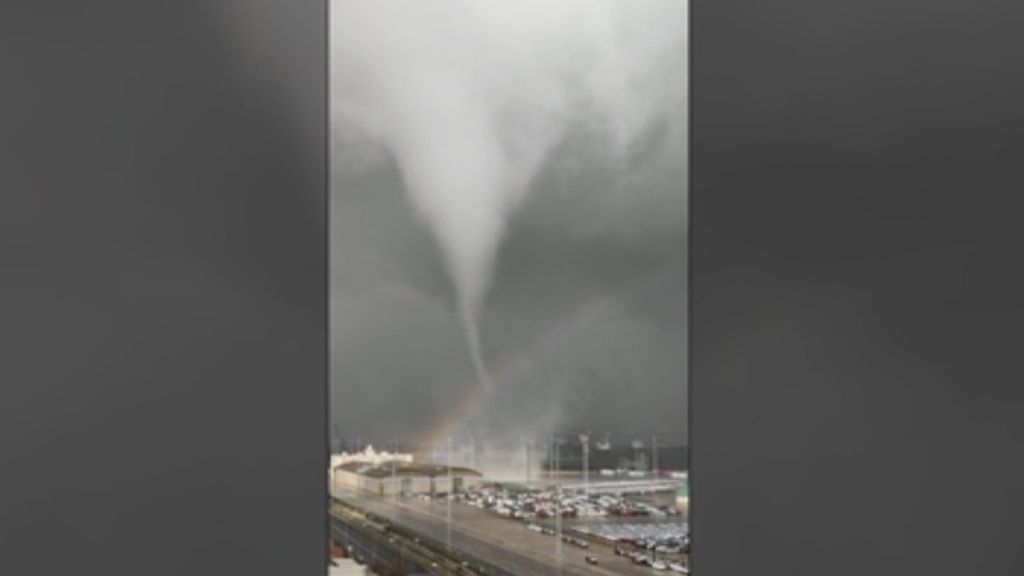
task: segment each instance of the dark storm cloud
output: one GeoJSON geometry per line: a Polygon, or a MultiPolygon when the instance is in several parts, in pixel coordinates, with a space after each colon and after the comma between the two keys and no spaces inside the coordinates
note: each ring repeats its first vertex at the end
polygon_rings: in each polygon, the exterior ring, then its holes
{"type": "MultiPolygon", "coordinates": [[[[614,429],[621,435],[658,433],[680,439],[684,433],[685,389],[685,198],[680,177],[665,186],[666,194],[631,208],[636,212],[661,212],[664,226],[599,227],[601,218],[616,220],[615,206],[578,211],[586,190],[580,178],[570,178],[563,199],[541,196],[510,224],[509,236],[500,254],[494,289],[482,316],[487,356],[498,366],[511,358],[529,366],[505,405],[513,414],[536,402],[564,404],[567,426],[614,429]]],[[[401,196],[401,181],[392,166],[366,177],[336,178],[333,198],[332,291],[333,414],[347,438],[404,438],[431,428],[449,410],[454,398],[466,392],[474,377],[467,361],[449,280],[429,234],[412,216],[401,196]]]]}

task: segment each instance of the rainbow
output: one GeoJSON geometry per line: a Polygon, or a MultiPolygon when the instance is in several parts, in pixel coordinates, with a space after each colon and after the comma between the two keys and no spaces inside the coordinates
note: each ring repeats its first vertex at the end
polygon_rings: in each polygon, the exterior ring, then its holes
{"type": "Polygon", "coordinates": [[[425,453],[417,456],[426,456],[438,446],[445,442],[447,438],[451,437],[458,428],[466,419],[491,393],[482,385],[477,383],[468,393],[462,395],[461,398],[441,420],[438,425],[431,429],[426,435],[422,449],[425,453]]]}
{"type": "MultiPolygon", "coordinates": [[[[518,354],[501,362],[497,371],[491,373],[489,383],[480,381],[470,384],[470,388],[434,428],[430,429],[425,436],[425,441],[418,457],[429,456],[432,451],[446,441],[483,401],[494,394],[502,381],[507,379],[510,371],[518,362],[528,357],[530,350],[525,350],[518,354]]],[[[610,293],[599,298],[593,299],[580,306],[571,317],[556,328],[541,335],[534,343],[533,350],[540,349],[551,346],[553,342],[566,337],[581,328],[583,324],[610,302],[612,294],[610,293]]]]}
{"type": "Polygon", "coordinates": [[[510,369],[523,356],[518,356],[501,363],[497,372],[484,376],[491,381],[487,382],[477,381],[472,383],[468,392],[462,395],[459,401],[441,419],[439,423],[425,434],[425,440],[418,457],[429,456],[431,452],[441,445],[456,432],[459,426],[487,399],[494,395],[502,380],[506,379],[510,369]]]}

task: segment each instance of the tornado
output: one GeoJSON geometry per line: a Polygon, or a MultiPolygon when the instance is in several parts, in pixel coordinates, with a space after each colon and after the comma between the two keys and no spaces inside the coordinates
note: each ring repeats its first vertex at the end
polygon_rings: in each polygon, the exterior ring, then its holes
{"type": "Polygon", "coordinates": [[[532,191],[531,182],[570,129],[589,133],[615,155],[623,155],[631,142],[655,120],[672,122],[685,94],[686,2],[679,0],[519,0],[515,2],[464,0],[403,1],[399,0],[331,0],[331,79],[332,131],[386,149],[400,169],[409,203],[436,241],[454,288],[455,311],[466,341],[469,359],[481,388],[493,390],[483,352],[481,318],[494,273],[496,259],[510,218],[532,191]]]}

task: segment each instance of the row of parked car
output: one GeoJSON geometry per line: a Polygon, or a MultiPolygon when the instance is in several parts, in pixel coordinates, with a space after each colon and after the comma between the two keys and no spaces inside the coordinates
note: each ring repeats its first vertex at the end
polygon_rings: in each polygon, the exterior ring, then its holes
{"type": "Polygon", "coordinates": [[[651,566],[654,570],[665,571],[669,570],[680,573],[689,574],[689,568],[681,562],[660,560],[639,550],[626,550],[620,547],[616,547],[615,551],[616,555],[626,556],[636,564],[651,566]]]}
{"type": "Polygon", "coordinates": [[[658,506],[645,502],[608,494],[596,495],[552,489],[521,491],[514,493],[502,488],[486,488],[456,496],[469,505],[489,510],[501,516],[518,519],[548,519],[560,515],[565,518],[636,517],[659,517],[678,516],[678,511],[670,506],[658,506]]]}

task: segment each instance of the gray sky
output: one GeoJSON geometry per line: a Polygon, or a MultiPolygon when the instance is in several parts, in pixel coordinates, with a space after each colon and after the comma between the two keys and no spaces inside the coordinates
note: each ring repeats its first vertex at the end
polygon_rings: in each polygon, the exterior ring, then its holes
{"type": "MultiPolygon", "coordinates": [[[[462,244],[495,243],[491,264],[470,271],[483,287],[478,317],[484,355],[498,390],[469,413],[466,425],[500,434],[545,433],[551,429],[613,431],[619,436],[655,434],[675,442],[684,439],[686,402],[686,253],[685,132],[677,124],[686,106],[681,97],[646,100],[622,91],[587,115],[570,116],[571,106],[541,120],[557,129],[525,132],[493,120],[496,110],[530,121],[529,105],[536,94],[592,87],[563,76],[536,77],[531,70],[547,56],[527,51],[516,54],[516,64],[535,84],[515,94],[497,97],[478,91],[483,73],[456,67],[451,85],[468,94],[482,121],[470,126],[458,110],[443,124],[418,122],[415,133],[399,122],[387,132],[402,138],[352,139],[344,126],[335,128],[331,195],[332,419],[347,439],[414,440],[435,428],[477,384],[458,313],[459,281],[467,278],[452,258],[462,244]],[[466,201],[451,192],[493,182],[500,193],[523,198],[515,209],[499,210],[464,191],[466,201]],[[603,117],[641,118],[618,147],[594,132],[603,117]],[[427,142],[428,178],[436,179],[436,190],[424,183],[424,171],[413,171],[408,142],[427,142]],[[523,180],[522,192],[478,166],[508,165],[506,172],[523,180]],[[521,161],[520,150],[541,150],[535,168],[521,161]],[[473,218],[494,219],[497,231],[481,230],[473,218]],[[480,140],[480,125],[494,134],[489,141],[480,140]],[[493,156],[477,152],[497,141],[493,156]],[[453,245],[438,244],[447,229],[453,245]],[[443,209],[423,214],[435,201],[443,209]],[[448,144],[458,153],[437,153],[448,144]]],[[[344,68],[344,60],[365,48],[350,40],[335,51],[333,109],[387,100],[388,92],[360,101],[360,97],[397,76],[425,76],[423,87],[445,82],[425,73],[438,46],[405,40],[409,53],[426,54],[413,70],[385,61],[373,83],[358,68],[344,68]]],[[[681,48],[640,76],[628,71],[636,62],[606,62],[603,81],[618,74],[630,82],[639,77],[647,87],[676,82],[684,73],[685,53],[681,48]]],[[[362,0],[343,0],[334,6],[357,6],[365,19],[362,26],[394,30],[362,0]]],[[[628,47],[614,34],[598,37],[573,33],[578,46],[628,47]]],[[[402,111],[423,108],[423,102],[403,79],[402,111]]],[[[500,69],[508,60],[474,62],[482,70],[500,69]]],[[[681,35],[686,26],[677,21],[661,33],[681,35]]],[[[396,109],[380,108],[377,118],[396,109]]]]}

